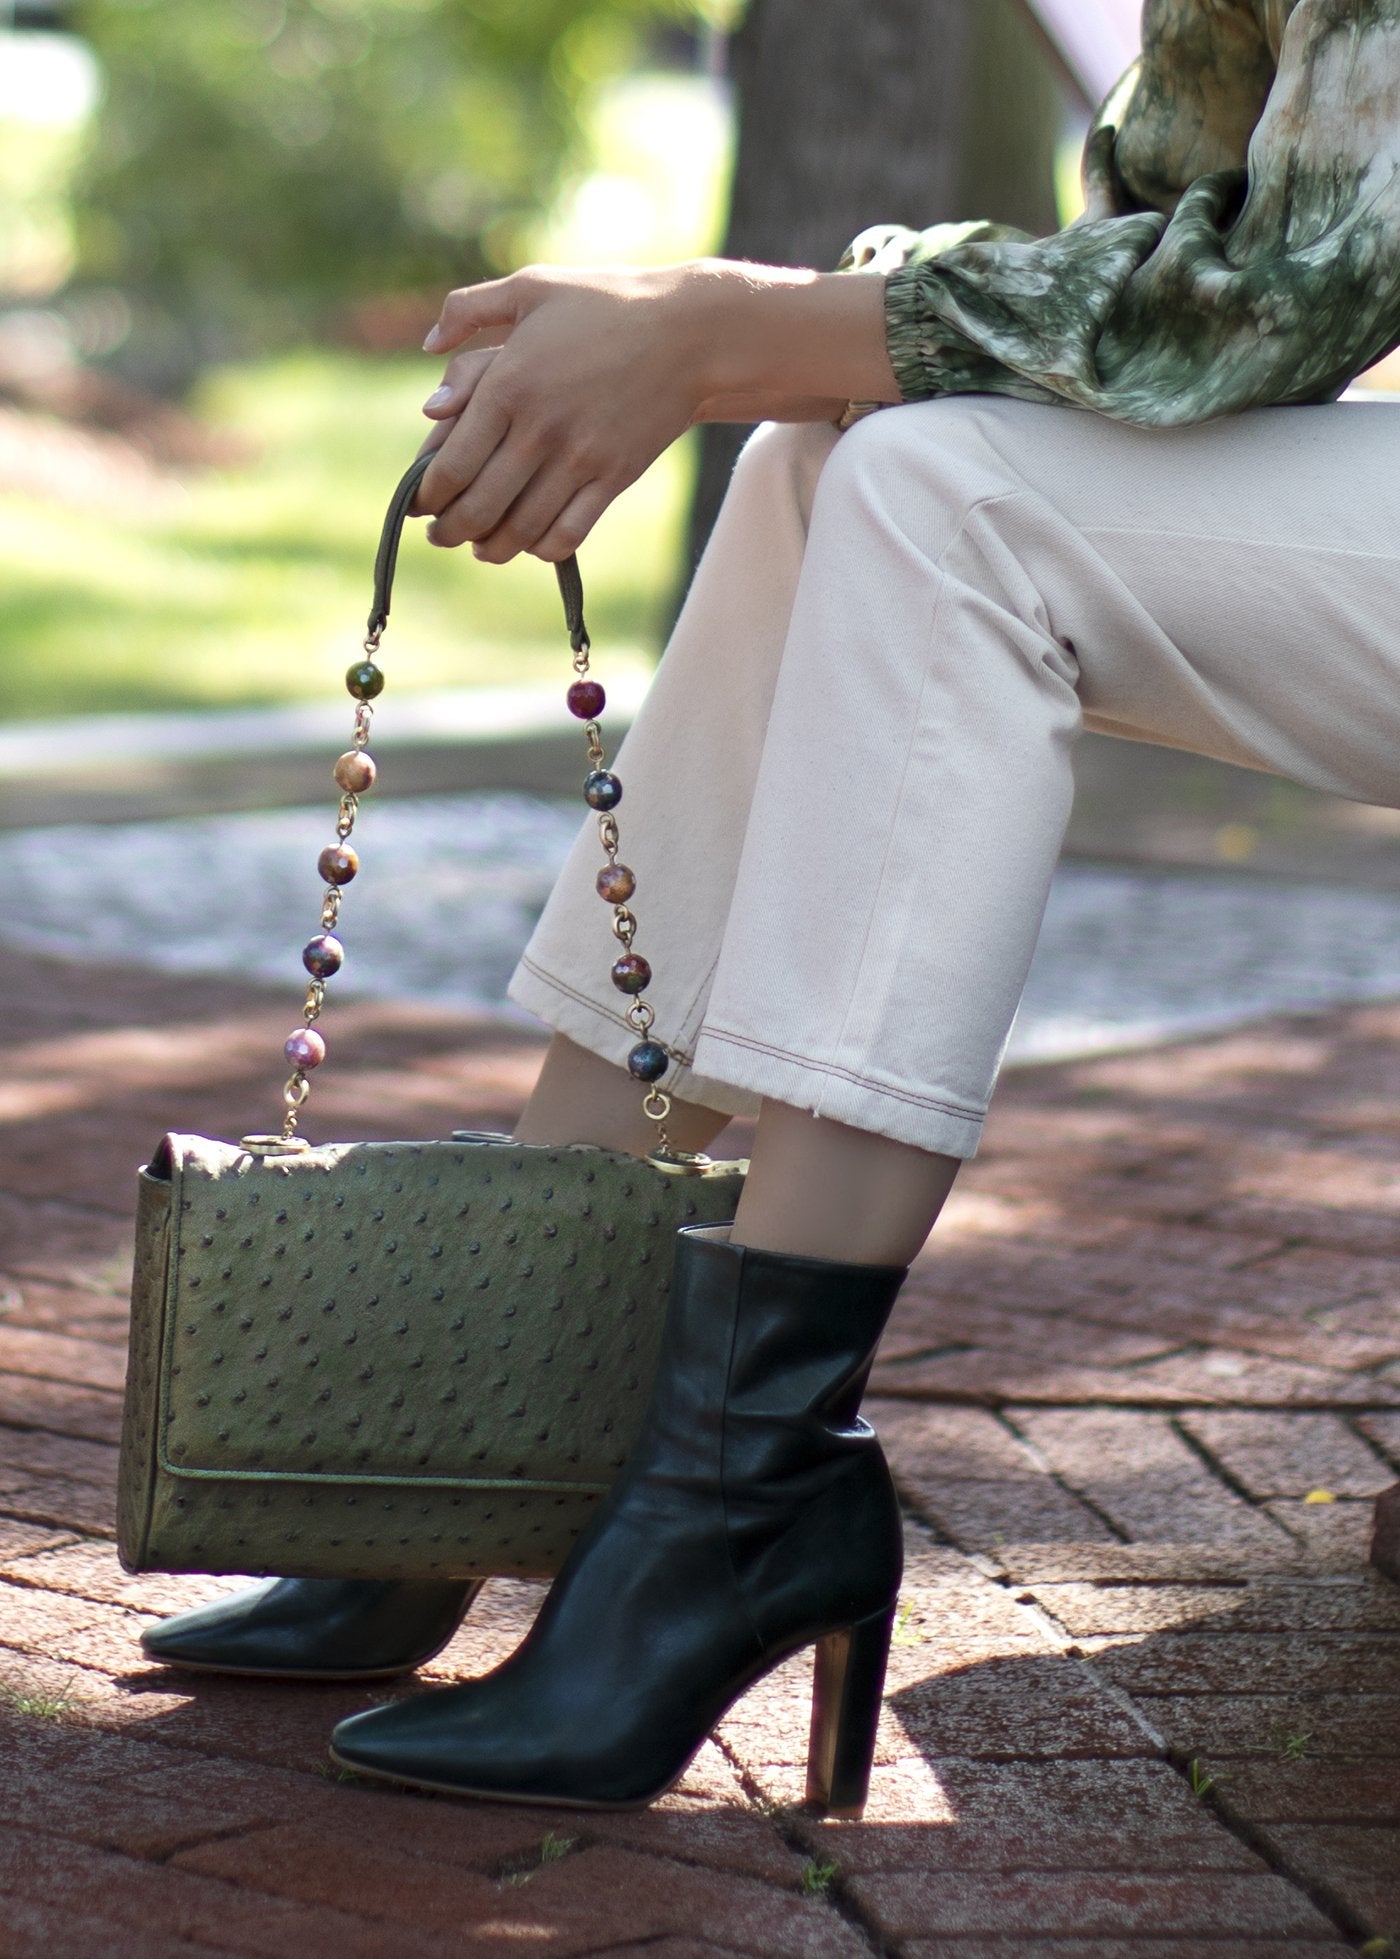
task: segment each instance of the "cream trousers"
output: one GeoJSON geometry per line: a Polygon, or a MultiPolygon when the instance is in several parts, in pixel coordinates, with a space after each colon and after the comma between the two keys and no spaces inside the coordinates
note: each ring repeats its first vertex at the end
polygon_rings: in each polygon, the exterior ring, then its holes
{"type": "MultiPolygon", "coordinates": [[[[619,756],[621,856],[637,873],[637,948],[652,964],[656,1031],[679,1059],[665,1086],[721,1112],[750,1115],[764,1096],[938,1153],[972,1155],[1035,945],[1072,799],[1071,753],[1081,727],[1221,758],[1358,800],[1400,806],[1400,412],[1381,402],[1264,410],[1189,430],[1142,432],[1083,411],[964,396],[887,409],[838,436],[825,426],[764,427],[747,446],[668,651],[619,756]]],[[[590,817],[513,977],[510,996],[584,1047],[621,1064],[635,1040],[608,969],[619,951],[593,881],[604,858],[590,817]]]]}

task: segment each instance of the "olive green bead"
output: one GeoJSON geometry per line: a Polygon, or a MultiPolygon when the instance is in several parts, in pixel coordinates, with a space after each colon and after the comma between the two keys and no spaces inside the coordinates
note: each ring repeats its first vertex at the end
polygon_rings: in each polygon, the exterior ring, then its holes
{"type": "Polygon", "coordinates": [[[371,661],[364,661],[351,666],[346,675],[347,690],[355,700],[366,702],[376,699],[382,691],[385,683],[382,670],[371,661]]]}

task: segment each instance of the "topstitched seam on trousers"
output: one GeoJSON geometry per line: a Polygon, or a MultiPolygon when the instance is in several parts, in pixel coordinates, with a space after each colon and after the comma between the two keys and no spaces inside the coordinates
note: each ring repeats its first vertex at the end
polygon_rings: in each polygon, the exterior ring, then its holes
{"type": "MultiPolygon", "coordinates": [[[[910,718],[907,743],[893,805],[894,814],[885,839],[880,868],[872,886],[872,896],[856,968],[857,980],[850,990],[835,1044],[839,1047],[844,1040],[857,999],[863,996],[859,978],[865,967],[877,922],[883,922],[885,914],[879,902],[886,881],[898,827],[897,816],[903,799],[921,719],[924,698],[931,679],[932,653],[950,580],[945,568],[946,560],[959,543],[972,517],[986,506],[1013,498],[1024,492],[1002,491],[976,500],[962,514],[951,537],[933,565],[939,579],[938,594],[930,616],[927,636],[923,646],[923,671],[914,712],[910,718]]],[[[952,1112],[950,1105],[935,1103],[922,1104],[952,1112]]],[[[851,1075],[846,1078],[858,1082],[861,1078],[851,1075]]],[[[783,1050],[771,1049],[776,1055],[783,1050]]]]}
{"type": "Polygon", "coordinates": [[[679,1045],[671,1041],[663,1043],[683,1066],[692,1066],[690,1051],[698,1028],[702,1025],[720,955],[717,949],[702,979],[693,994],[689,1011],[679,1017],[677,1032],[686,1045],[679,1045]]]}
{"type": "Polygon", "coordinates": [[[987,1110],[918,1095],[844,1068],[838,1064],[818,1061],[809,1056],[771,1044],[758,1041],[706,1024],[703,1038],[792,1061],[815,1073],[837,1077],[871,1092],[972,1122],[981,1122],[987,1110]]]}
{"type": "MultiPolygon", "coordinates": [[[[635,1033],[625,1016],[612,1010],[540,966],[523,953],[519,963],[543,983],[595,1012],[598,1016],[612,1022],[626,1033],[635,1033]]],[[[668,1048],[674,1059],[683,1067],[693,1067],[693,1057],[675,1044],[668,1043],[668,1048]]]]}
{"type": "MultiPolygon", "coordinates": [[[[709,998],[709,986],[719,965],[719,954],[715,954],[691,998],[688,1010],[680,1014],[676,1040],[666,1040],[666,1047],[683,1069],[691,1066],[690,1048],[694,1031],[705,1020],[705,1004],[709,998]]],[[[632,1034],[637,1031],[624,1013],[616,1013],[598,1004],[590,993],[581,993],[569,983],[541,967],[524,951],[520,961],[536,978],[564,993],[619,1027],[625,1027],[632,1034]]]]}
{"type": "Polygon", "coordinates": [[[1282,540],[1227,536],[1217,531],[1192,529],[1176,530],[1161,526],[1134,526],[1103,524],[1074,524],[1070,518],[1070,525],[1086,538],[1098,535],[1140,537],[1158,541],[1187,541],[1217,545],[1229,549],[1280,552],[1293,556],[1303,553],[1327,557],[1350,558],[1389,564],[1400,558],[1400,551],[1369,551],[1353,547],[1326,545],[1291,539],[1282,540]]]}

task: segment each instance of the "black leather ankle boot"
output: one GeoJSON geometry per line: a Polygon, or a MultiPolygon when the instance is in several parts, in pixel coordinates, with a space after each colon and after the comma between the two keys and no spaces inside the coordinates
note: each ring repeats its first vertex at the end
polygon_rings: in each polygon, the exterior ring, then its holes
{"type": "Polygon", "coordinates": [[[148,1656],[164,1664],[195,1670],[285,1679],[340,1680],[382,1677],[417,1668],[443,1648],[461,1623],[480,1588],[481,1581],[407,1582],[275,1579],[235,1595],[176,1616],[142,1633],[141,1644],[148,1656]]]}
{"type": "Polygon", "coordinates": [[[488,1676],[353,1717],[335,1729],[332,1754],[357,1771],[446,1792],[505,1800],[597,1807],[637,1807],[671,1788],[727,1708],[758,1678],[804,1646],[818,1645],[807,1795],[832,1813],[859,1815],[866,1798],[890,1632],[903,1563],[899,1507],[878,1440],[857,1412],[878,1339],[905,1272],[760,1252],[728,1243],[728,1226],[682,1229],[658,1374],[638,1447],[554,1583],[531,1633],[512,1657],[488,1676]]]}

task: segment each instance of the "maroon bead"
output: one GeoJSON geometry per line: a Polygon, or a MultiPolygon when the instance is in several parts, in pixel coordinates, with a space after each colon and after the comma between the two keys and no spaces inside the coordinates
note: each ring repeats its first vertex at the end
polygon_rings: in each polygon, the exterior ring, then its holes
{"type": "Polygon", "coordinates": [[[636,878],[631,868],[619,863],[606,866],[597,874],[596,887],[599,895],[609,904],[624,904],[634,895],[636,888],[636,878]]]}
{"type": "Polygon", "coordinates": [[[594,720],[602,713],[606,704],[606,696],[602,685],[590,680],[579,680],[571,685],[566,698],[569,711],[576,717],[585,721],[594,720]]]}
{"type": "Polygon", "coordinates": [[[327,847],[321,853],[318,860],[318,870],[321,877],[326,883],[335,886],[343,886],[354,879],[360,867],[358,853],[348,844],[341,843],[327,847]]]}
{"type": "Polygon", "coordinates": [[[614,962],[610,971],[614,985],[621,991],[628,994],[640,994],[651,982],[652,972],[648,962],[638,954],[628,953],[614,962]]]}
{"type": "Polygon", "coordinates": [[[294,1031],[284,1044],[284,1052],[288,1061],[298,1070],[310,1070],[320,1065],[326,1054],[326,1044],[319,1032],[309,1027],[302,1027],[294,1031]]]}
{"type": "Polygon", "coordinates": [[[362,751],[352,750],[340,756],[334,767],[334,781],[346,793],[361,794],[373,787],[377,772],[376,764],[368,754],[362,751]]]}
{"type": "Polygon", "coordinates": [[[315,936],[305,947],[302,956],[304,967],[315,979],[327,980],[340,970],[344,957],[344,950],[340,941],[330,933],[315,936]]]}

